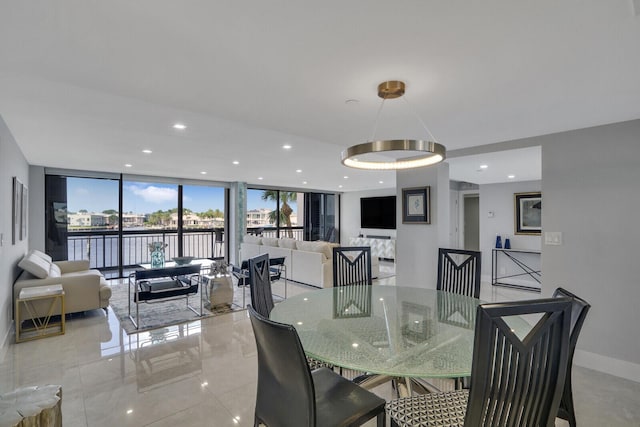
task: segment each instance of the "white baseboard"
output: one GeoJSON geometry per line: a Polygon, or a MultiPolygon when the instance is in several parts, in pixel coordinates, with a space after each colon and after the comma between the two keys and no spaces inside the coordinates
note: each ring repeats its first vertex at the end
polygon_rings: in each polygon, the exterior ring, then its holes
{"type": "Polygon", "coordinates": [[[576,349],[573,362],[576,365],[630,380],[640,382],[640,364],[625,361],[582,350],[576,349]]]}

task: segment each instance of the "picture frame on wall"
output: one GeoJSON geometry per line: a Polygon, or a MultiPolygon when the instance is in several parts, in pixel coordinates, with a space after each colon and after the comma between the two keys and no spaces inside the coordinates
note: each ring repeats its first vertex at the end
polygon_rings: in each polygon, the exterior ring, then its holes
{"type": "Polygon", "coordinates": [[[430,207],[430,186],[422,187],[407,188],[402,190],[402,219],[403,223],[427,224],[431,224],[430,207]]]}
{"type": "Polygon", "coordinates": [[[22,183],[21,200],[21,228],[20,239],[23,240],[27,239],[28,229],[28,188],[22,183]]]}
{"type": "Polygon", "coordinates": [[[528,192],[526,193],[514,193],[515,211],[515,234],[526,235],[541,235],[541,225],[542,199],[541,192],[528,192]]]}
{"type": "Polygon", "coordinates": [[[20,239],[22,211],[21,213],[22,203],[22,183],[17,177],[13,177],[12,184],[12,244],[15,245],[20,239]]]}

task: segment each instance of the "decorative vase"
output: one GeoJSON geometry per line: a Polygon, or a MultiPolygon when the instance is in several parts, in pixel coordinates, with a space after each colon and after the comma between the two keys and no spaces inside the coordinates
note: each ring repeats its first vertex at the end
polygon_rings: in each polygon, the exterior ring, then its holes
{"type": "Polygon", "coordinates": [[[499,235],[496,236],[495,248],[502,248],[502,243],[501,236],[499,235]]]}
{"type": "Polygon", "coordinates": [[[209,281],[210,305],[211,308],[220,308],[221,306],[230,307],[233,301],[233,296],[234,294],[232,278],[228,273],[211,277],[209,281]]]}
{"type": "Polygon", "coordinates": [[[504,247],[506,249],[511,249],[510,239],[509,238],[505,238],[504,247]]]}
{"type": "Polygon", "coordinates": [[[152,247],[151,254],[151,268],[160,268],[164,267],[165,258],[164,251],[165,244],[161,242],[153,242],[149,245],[152,247]]]}

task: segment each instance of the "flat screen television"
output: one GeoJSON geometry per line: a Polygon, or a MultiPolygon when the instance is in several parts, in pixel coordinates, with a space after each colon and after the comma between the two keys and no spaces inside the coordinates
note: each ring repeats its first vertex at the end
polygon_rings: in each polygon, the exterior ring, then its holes
{"type": "Polygon", "coordinates": [[[360,198],[361,228],[386,229],[396,229],[396,196],[385,196],[383,197],[376,197],[360,198]]]}

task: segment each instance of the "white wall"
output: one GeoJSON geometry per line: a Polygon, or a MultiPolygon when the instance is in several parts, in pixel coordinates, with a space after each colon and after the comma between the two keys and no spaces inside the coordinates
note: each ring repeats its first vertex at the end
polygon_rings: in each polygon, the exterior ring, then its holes
{"type": "MultiPolygon", "coordinates": [[[[2,236],[2,243],[0,247],[0,349],[6,344],[11,330],[13,310],[13,284],[19,273],[17,264],[28,248],[28,239],[18,240],[16,244],[12,245],[12,178],[16,177],[29,188],[31,194],[28,165],[26,160],[2,118],[0,117],[0,232],[2,236]]],[[[30,198],[29,206],[31,210],[32,203],[30,198]]],[[[32,231],[28,230],[28,237],[32,231]]]]}
{"type": "Polygon", "coordinates": [[[449,224],[450,220],[449,211],[450,199],[449,178],[449,165],[444,163],[437,166],[410,170],[398,171],[396,176],[397,190],[397,216],[398,220],[396,248],[396,283],[401,286],[407,286],[431,288],[435,289],[437,278],[437,264],[438,248],[442,246],[449,246],[450,232],[449,224]],[[430,186],[431,196],[431,224],[402,224],[402,188],[430,186]]]}
{"type": "MultiPolygon", "coordinates": [[[[396,237],[396,230],[382,229],[364,229],[360,227],[360,198],[367,197],[379,197],[396,195],[396,188],[390,188],[386,189],[381,189],[365,191],[344,193],[341,195],[340,210],[340,243],[344,245],[349,245],[349,238],[357,236],[362,233],[364,235],[374,235],[396,237]]],[[[400,221],[401,216],[397,216],[397,221],[400,221]]]]}
{"type": "MultiPolygon", "coordinates": [[[[491,270],[492,250],[495,246],[496,235],[501,235],[503,244],[507,236],[510,240],[511,248],[541,250],[541,240],[540,236],[514,235],[515,206],[514,199],[514,193],[541,191],[541,181],[525,181],[521,182],[479,185],[480,205],[480,249],[482,253],[482,280],[487,282],[491,281],[491,270]],[[488,217],[489,211],[493,212],[493,218],[488,217]]],[[[543,193],[543,213],[544,211],[545,197],[543,193]]],[[[509,274],[520,272],[513,269],[509,274]]],[[[509,268],[509,264],[505,263],[503,268],[509,268]]],[[[534,259],[533,261],[539,264],[539,259],[534,259]]],[[[533,258],[539,258],[536,254],[533,258]]]]}
{"type": "Polygon", "coordinates": [[[640,381],[640,270],[638,266],[638,244],[640,240],[640,229],[637,224],[640,210],[640,119],[627,122],[561,133],[538,138],[542,143],[543,231],[558,231],[563,233],[563,243],[559,246],[544,245],[542,256],[543,278],[543,294],[548,295],[558,286],[562,286],[586,299],[592,306],[579,339],[575,362],[596,369],[640,381]]]}

